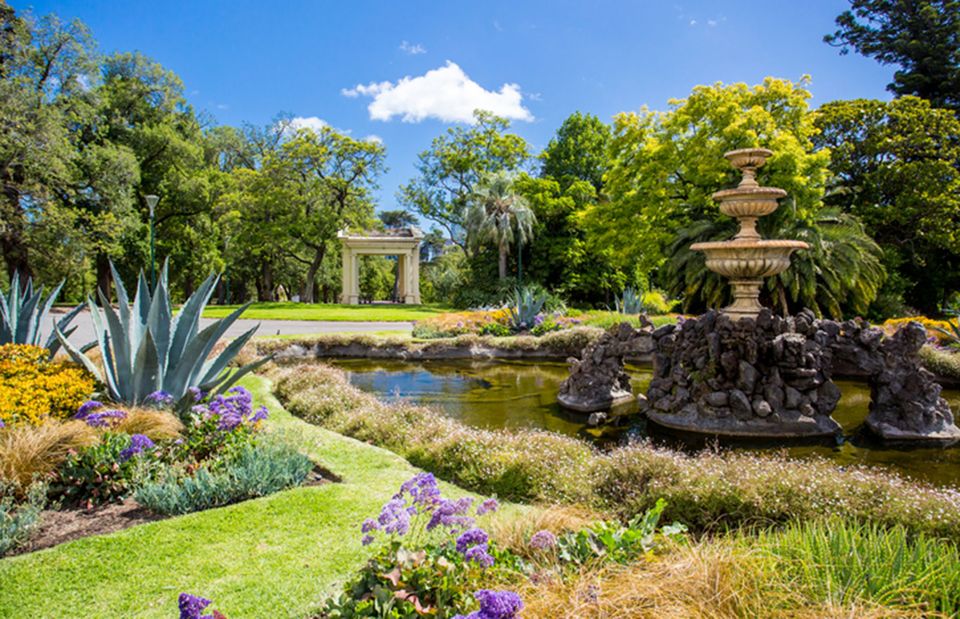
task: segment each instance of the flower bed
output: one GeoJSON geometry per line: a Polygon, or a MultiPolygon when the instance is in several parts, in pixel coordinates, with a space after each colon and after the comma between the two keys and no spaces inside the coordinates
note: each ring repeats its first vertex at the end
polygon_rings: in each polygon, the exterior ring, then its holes
{"type": "Polygon", "coordinates": [[[14,344],[0,345],[0,424],[28,423],[38,425],[52,420],[68,418],[94,389],[94,378],[79,366],[50,360],[50,350],[37,346],[14,344]]]}
{"type": "MultiPolygon", "coordinates": [[[[511,324],[511,315],[507,308],[500,309],[445,313],[419,321],[414,326],[413,337],[423,339],[449,338],[464,335],[495,336],[501,337],[520,334],[539,336],[583,326],[606,328],[625,321],[640,327],[640,315],[628,315],[616,312],[593,310],[585,312],[571,309],[561,311],[537,313],[531,324],[520,330],[511,324]]],[[[658,326],[675,320],[677,315],[670,314],[650,317],[658,326]]]]}
{"type": "Polygon", "coordinates": [[[92,400],[81,405],[69,422],[51,421],[39,427],[23,423],[0,429],[0,502],[6,506],[0,520],[9,521],[7,551],[25,542],[38,522],[25,517],[37,504],[37,494],[61,509],[91,509],[98,506],[125,501],[131,497],[154,514],[173,515],[215,507],[272,493],[302,483],[314,467],[312,462],[296,450],[258,431],[267,409],[253,407],[251,393],[240,387],[205,400],[197,390],[195,405],[179,419],[170,409],[171,397],[157,391],[142,408],[114,407],[92,400]]]}

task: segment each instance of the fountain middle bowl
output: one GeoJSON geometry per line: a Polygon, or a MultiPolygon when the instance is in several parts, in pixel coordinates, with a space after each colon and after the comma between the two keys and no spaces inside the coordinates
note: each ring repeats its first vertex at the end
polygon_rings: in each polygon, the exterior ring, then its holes
{"type": "Polygon", "coordinates": [[[808,244],[802,241],[782,240],[731,240],[729,241],[696,243],[691,246],[692,250],[705,252],[706,256],[706,265],[708,269],[731,279],[752,279],[772,276],[780,273],[790,267],[790,256],[794,251],[809,248],[808,244]]]}

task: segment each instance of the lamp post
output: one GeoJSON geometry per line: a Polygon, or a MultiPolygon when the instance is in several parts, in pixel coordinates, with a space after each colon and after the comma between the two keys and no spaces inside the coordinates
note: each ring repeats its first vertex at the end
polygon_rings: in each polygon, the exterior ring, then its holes
{"type": "Polygon", "coordinates": [[[155,257],[155,208],[160,198],[156,195],[150,194],[145,196],[146,203],[149,209],[150,225],[150,251],[151,273],[151,287],[156,288],[155,257]]]}

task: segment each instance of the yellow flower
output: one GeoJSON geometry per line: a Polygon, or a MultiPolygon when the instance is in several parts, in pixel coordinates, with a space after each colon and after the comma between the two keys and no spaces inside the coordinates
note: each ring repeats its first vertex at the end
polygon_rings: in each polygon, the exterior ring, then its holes
{"type": "Polygon", "coordinates": [[[49,360],[49,352],[43,347],[14,344],[0,345],[0,418],[6,425],[23,422],[38,425],[51,418],[63,419],[72,416],[83,402],[89,398],[94,388],[94,379],[90,374],[75,364],[49,360]]]}

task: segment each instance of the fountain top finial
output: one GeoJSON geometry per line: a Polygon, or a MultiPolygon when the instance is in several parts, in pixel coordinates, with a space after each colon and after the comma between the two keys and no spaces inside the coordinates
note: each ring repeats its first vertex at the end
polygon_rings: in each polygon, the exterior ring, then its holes
{"type": "Polygon", "coordinates": [[[764,165],[769,157],[773,155],[773,151],[763,148],[746,148],[729,151],[724,153],[724,157],[729,161],[732,166],[742,171],[742,179],[738,186],[740,188],[750,188],[759,186],[755,178],[756,170],[764,165]]]}

